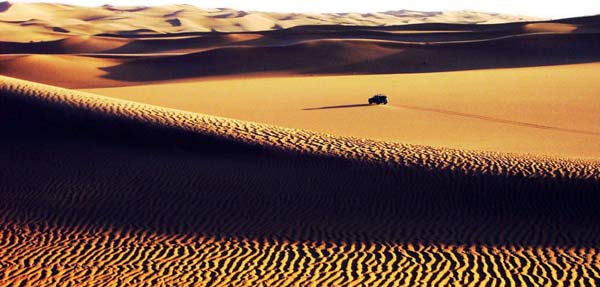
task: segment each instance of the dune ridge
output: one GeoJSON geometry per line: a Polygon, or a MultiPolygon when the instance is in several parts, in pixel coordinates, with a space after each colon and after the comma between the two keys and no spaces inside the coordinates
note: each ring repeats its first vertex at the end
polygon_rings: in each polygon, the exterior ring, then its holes
{"type": "Polygon", "coordinates": [[[94,88],[135,85],[147,82],[193,80],[211,77],[283,76],[422,73],[504,68],[546,66],[598,62],[600,58],[597,52],[600,47],[600,40],[595,17],[585,23],[571,24],[554,22],[516,23],[480,26],[474,25],[433,27],[439,29],[432,31],[424,24],[409,28],[395,27],[384,29],[379,27],[307,26],[282,30],[245,33],[208,33],[185,35],[160,34],[153,37],[86,36],[70,35],[59,39],[23,43],[0,36],[0,73],[7,76],[70,88],[94,88]],[[42,67],[34,72],[30,71],[30,64],[42,67]]]}
{"type": "Polygon", "coordinates": [[[429,169],[452,170],[459,170],[466,173],[498,175],[547,177],[564,176],[571,178],[579,178],[600,179],[600,175],[597,171],[600,166],[600,162],[591,160],[558,159],[524,155],[515,155],[491,152],[481,152],[434,148],[423,146],[399,144],[347,137],[335,137],[330,135],[292,129],[192,113],[122,100],[114,99],[86,93],[0,76],[2,85],[0,89],[6,96],[17,95],[31,101],[55,105],[64,109],[72,109],[95,113],[100,113],[104,117],[137,121],[150,125],[193,132],[215,137],[222,137],[228,140],[286,151],[334,156],[349,159],[364,160],[407,167],[416,166],[429,169]],[[177,121],[180,116],[186,120],[177,121]]]}
{"type": "Polygon", "coordinates": [[[600,46],[600,34],[591,34],[543,35],[514,35],[491,39],[452,42],[414,43],[397,41],[365,40],[331,40],[323,39],[283,45],[263,46],[220,47],[201,52],[145,59],[137,59],[114,66],[102,68],[107,73],[104,78],[135,83],[181,79],[189,79],[212,76],[232,76],[256,73],[313,75],[324,74],[342,75],[347,74],[385,74],[438,72],[498,68],[540,66],[594,62],[600,59],[597,51],[600,46]],[[179,69],[186,63],[200,63],[187,69],[179,69]],[[148,71],[148,67],[155,67],[148,71]]]}
{"type": "Polygon", "coordinates": [[[71,284],[137,286],[324,286],[416,286],[479,285],[506,286],[573,284],[595,286],[600,270],[598,210],[600,173],[599,161],[434,148],[335,136],[198,114],[120,100],[0,76],[0,147],[7,152],[0,154],[0,215],[0,286],[26,285],[61,286],[71,284]]]}
{"type": "MultiPolygon", "coordinates": [[[[88,7],[58,4],[40,3],[18,3],[2,2],[0,10],[0,26],[11,30],[17,27],[26,28],[39,39],[59,37],[65,35],[92,35],[106,33],[113,33],[121,35],[139,35],[196,32],[237,32],[275,30],[305,25],[358,25],[371,26],[402,25],[418,23],[464,23],[479,24],[500,23],[540,19],[532,17],[505,15],[472,11],[430,12],[423,12],[403,10],[378,13],[276,13],[253,11],[239,11],[227,8],[204,9],[188,5],[168,5],[149,7],[121,7],[106,5],[99,7],[88,7]]],[[[19,38],[17,34],[12,38],[19,38]]]]}

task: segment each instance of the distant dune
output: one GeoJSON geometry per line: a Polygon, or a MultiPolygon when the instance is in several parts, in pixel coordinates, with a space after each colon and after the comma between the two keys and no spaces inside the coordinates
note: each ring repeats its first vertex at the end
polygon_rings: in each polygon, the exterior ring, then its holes
{"type": "Polygon", "coordinates": [[[187,80],[209,77],[244,77],[259,74],[263,76],[327,74],[331,75],[419,73],[586,63],[600,61],[600,17],[589,17],[584,20],[574,19],[551,22],[534,22],[487,25],[457,24],[422,24],[380,27],[358,26],[304,26],[281,30],[255,32],[159,34],[138,35],[104,34],[100,36],[83,36],[75,34],[65,34],[61,38],[30,42],[11,41],[9,36],[0,38],[0,74],[71,88],[92,88],[129,85],[160,81],[187,80]],[[32,64],[38,67],[35,72],[31,73],[32,64]]]}
{"type": "Polygon", "coordinates": [[[482,284],[493,278],[493,285],[517,285],[542,279],[551,284],[562,282],[592,282],[598,267],[598,244],[599,162],[443,149],[341,137],[220,118],[128,102],[2,77],[0,83],[2,150],[0,178],[4,185],[1,196],[1,284],[59,284],[72,281],[97,285],[116,284],[127,285],[184,284],[289,286],[319,282],[337,282],[341,285],[376,283],[380,286],[447,283],[482,284]],[[446,270],[451,276],[425,269],[446,270]],[[544,272],[530,274],[531,267],[544,272]]]}
{"type": "Polygon", "coordinates": [[[152,7],[118,7],[107,5],[100,7],[86,7],[57,4],[35,3],[19,3],[1,2],[0,7],[0,38],[18,41],[40,40],[63,37],[65,35],[93,35],[106,33],[124,35],[136,35],[193,32],[238,32],[274,30],[306,25],[350,25],[379,26],[424,23],[450,23],[483,24],[538,20],[532,17],[504,15],[471,11],[441,12],[423,12],[403,10],[378,13],[363,13],[308,14],[288,13],[272,13],[249,11],[239,11],[231,9],[203,9],[189,5],[171,5],[152,7]],[[24,28],[29,32],[23,35],[24,28]],[[17,30],[21,33],[11,33],[17,30]]]}
{"type": "Polygon", "coordinates": [[[448,23],[429,23],[395,26],[304,26],[266,31],[225,33],[221,32],[135,35],[107,34],[100,36],[66,36],[61,39],[27,43],[5,41],[0,46],[0,74],[68,88],[95,88],[95,93],[192,111],[333,134],[452,148],[523,153],[580,158],[597,158],[600,154],[600,123],[594,115],[600,112],[593,90],[599,86],[595,78],[600,57],[600,16],[541,22],[525,22],[481,25],[448,23]],[[363,104],[369,96],[377,92],[388,93],[392,107],[381,109],[363,107],[315,110],[305,109],[363,104]]]}

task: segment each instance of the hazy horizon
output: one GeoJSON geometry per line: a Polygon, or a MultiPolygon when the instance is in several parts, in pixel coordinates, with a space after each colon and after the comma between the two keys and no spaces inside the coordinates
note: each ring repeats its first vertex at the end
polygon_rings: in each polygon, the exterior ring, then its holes
{"type": "Polygon", "coordinates": [[[59,3],[83,6],[101,6],[106,4],[118,6],[153,6],[175,4],[188,4],[204,8],[229,8],[243,10],[274,12],[323,13],[357,12],[362,13],[404,10],[427,11],[453,11],[468,10],[493,13],[530,16],[553,19],[600,14],[600,4],[595,0],[575,0],[567,2],[549,3],[547,1],[535,0],[525,2],[516,0],[501,1],[483,0],[476,1],[472,0],[448,1],[437,0],[427,1],[371,1],[367,3],[357,0],[340,1],[340,0],[327,1],[303,0],[290,0],[273,2],[264,0],[256,1],[228,0],[221,1],[191,0],[172,1],[164,0],[132,0],[128,1],[92,0],[84,2],[71,0],[53,1],[20,0],[8,2],[47,3],[59,3]]]}

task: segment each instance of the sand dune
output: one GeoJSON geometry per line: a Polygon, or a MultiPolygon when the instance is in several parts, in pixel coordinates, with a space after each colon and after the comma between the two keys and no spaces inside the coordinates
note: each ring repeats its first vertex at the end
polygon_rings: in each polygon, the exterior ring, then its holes
{"type": "MultiPolygon", "coordinates": [[[[596,116],[600,111],[595,90],[600,89],[600,84],[597,80],[598,63],[573,65],[434,73],[383,75],[286,77],[241,79],[235,78],[154,84],[88,90],[98,94],[189,111],[334,134],[398,142],[465,149],[512,152],[573,157],[600,158],[600,119],[596,116]],[[387,106],[366,106],[368,96],[378,92],[387,94],[390,102],[387,106]]],[[[356,51],[361,45],[354,45],[347,49],[356,51]]]]}
{"type": "Polygon", "coordinates": [[[0,77],[1,122],[3,155],[0,176],[3,183],[0,204],[2,284],[63,285],[72,282],[100,285],[253,285],[282,286],[335,284],[345,286],[360,285],[397,286],[462,284],[519,285],[543,282],[552,285],[566,282],[593,286],[598,273],[598,192],[600,177],[598,161],[561,159],[489,152],[473,152],[341,137],[174,110],[0,77]]]}
{"type": "Polygon", "coordinates": [[[265,75],[372,74],[421,73],[499,68],[528,67],[600,62],[600,33],[592,31],[598,18],[593,18],[587,23],[574,24],[554,22],[518,23],[491,25],[475,25],[421,24],[405,28],[401,26],[380,28],[337,26],[306,26],[284,30],[247,33],[211,33],[180,35],[156,35],[147,38],[108,36],[72,36],[62,39],[28,43],[9,41],[3,42],[0,48],[4,61],[0,62],[0,72],[4,75],[71,88],[86,88],[136,84],[159,81],[188,80],[210,77],[244,77],[255,74],[265,75]],[[64,65],[65,54],[74,61],[81,61],[85,65],[64,65]],[[31,64],[42,67],[37,73],[27,73],[31,64]],[[49,55],[44,57],[16,57],[20,54],[49,55]],[[66,81],[62,74],[78,74],[66,81]],[[53,67],[45,64],[55,58],[57,65],[53,67]]]}
{"type": "Polygon", "coordinates": [[[118,7],[107,5],[100,7],[85,7],[57,4],[35,3],[19,3],[1,2],[0,19],[2,26],[12,29],[16,26],[21,31],[29,31],[10,37],[24,42],[48,39],[49,35],[56,37],[72,35],[93,35],[106,33],[124,35],[137,35],[191,32],[208,32],[212,31],[229,32],[260,31],[287,28],[305,25],[356,25],[379,26],[434,22],[483,24],[535,20],[531,17],[503,15],[470,11],[441,12],[393,11],[389,12],[361,14],[356,13],[320,14],[272,13],[248,11],[238,11],[230,9],[203,9],[189,5],[170,5],[154,7],[118,7]]]}
{"type": "Polygon", "coordinates": [[[129,42],[125,39],[98,37],[76,36],[56,40],[27,43],[13,42],[4,42],[0,47],[0,51],[5,54],[29,54],[33,53],[42,54],[67,54],[90,53],[95,53],[118,48],[125,45],[129,42]]]}
{"type": "Polygon", "coordinates": [[[95,86],[112,86],[125,85],[127,82],[102,78],[106,73],[99,68],[114,66],[123,63],[127,59],[114,59],[76,56],[70,55],[62,55],[58,56],[46,55],[16,55],[12,56],[0,56],[0,74],[6,74],[21,78],[35,78],[42,82],[50,82],[56,85],[80,88],[95,86]]]}
{"type": "Polygon", "coordinates": [[[229,47],[190,54],[157,58],[136,60],[120,65],[104,68],[107,73],[106,78],[132,82],[143,82],[228,75],[255,73],[265,73],[302,74],[316,68],[327,69],[343,64],[349,65],[377,59],[397,53],[397,49],[390,49],[376,43],[343,41],[312,41],[293,45],[261,47],[229,47]],[[187,66],[183,63],[191,63],[187,66]],[[195,66],[194,63],[202,63],[195,66]]]}
{"type": "MultiPolygon", "coordinates": [[[[203,32],[197,29],[177,31],[141,28],[132,33],[118,21],[122,18],[138,23],[153,22],[155,17],[177,18],[179,22],[184,23],[183,15],[193,16],[198,8],[183,5],[143,8],[122,8],[112,7],[86,8],[53,4],[17,4],[3,4],[4,12],[0,12],[0,54],[0,74],[70,88],[90,88],[122,86],[159,81],[188,80],[209,77],[245,77],[251,75],[273,76],[278,75],[419,73],[497,68],[525,67],[595,62],[600,60],[597,52],[600,48],[597,17],[545,22],[511,23],[488,25],[432,23],[391,26],[375,26],[358,21],[351,26],[304,23],[298,19],[307,15],[277,15],[272,17],[299,22],[288,29],[249,32],[203,32]],[[76,25],[83,31],[75,33],[41,31],[48,25],[45,21],[54,21],[56,27],[68,30],[73,28],[69,26],[61,27],[61,23],[76,25]],[[31,72],[30,66],[36,66],[35,72],[31,72]],[[104,29],[105,24],[114,30],[104,29]]],[[[250,17],[250,13],[220,9],[205,11],[215,21],[250,17]]],[[[408,11],[385,14],[392,17],[408,18],[421,14],[408,11]]],[[[210,22],[207,27],[222,25],[210,22]]],[[[362,17],[379,17],[373,13],[362,17]]],[[[435,12],[426,17],[439,17],[435,12]]],[[[250,21],[255,24],[261,22],[255,19],[250,21]]]]}
{"type": "Polygon", "coordinates": [[[262,72],[296,74],[371,74],[416,73],[496,68],[537,66],[600,61],[600,56],[597,52],[600,47],[600,34],[572,35],[537,35],[504,37],[491,40],[428,44],[400,43],[394,41],[366,40],[314,40],[296,44],[261,47],[225,47],[197,53],[148,59],[142,59],[103,69],[108,71],[107,78],[135,82],[143,82],[262,72]]]}
{"type": "Polygon", "coordinates": [[[276,128],[272,126],[186,112],[104,97],[71,90],[57,88],[2,76],[4,97],[19,96],[31,101],[57,103],[63,110],[77,108],[92,114],[100,113],[100,117],[111,117],[129,119],[151,125],[156,125],[184,131],[191,131],[210,136],[217,136],[237,142],[268,147],[278,150],[320,154],[328,156],[338,156],[343,158],[372,161],[383,161],[389,164],[393,162],[402,166],[418,166],[429,169],[436,168],[456,169],[448,164],[453,163],[462,167],[463,172],[479,174],[483,173],[517,175],[534,174],[541,176],[552,176],[562,168],[557,168],[566,163],[564,171],[575,172],[576,176],[590,177],[597,174],[577,174],[581,168],[565,168],[572,164],[576,165],[577,161],[562,161],[548,159],[540,162],[548,164],[550,168],[538,170],[528,170],[533,160],[523,156],[511,158],[509,154],[478,152],[462,152],[458,150],[448,150],[453,156],[441,156],[446,150],[417,146],[405,145],[346,137],[337,138],[329,135],[285,128],[276,128]],[[285,130],[299,138],[301,142],[273,141],[272,137],[286,139],[290,135],[283,135],[285,130]],[[172,117],[178,114],[199,119],[203,124],[184,121],[180,122],[172,117]],[[475,158],[484,155],[488,156],[489,166],[481,165],[481,161],[475,158]],[[339,143],[321,144],[328,141],[337,139],[339,143]],[[133,108],[121,110],[118,105],[133,108]],[[516,164],[518,166],[511,167],[503,162],[516,164]],[[354,149],[344,149],[345,144],[354,149]],[[428,155],[426,160],[419,156],[428,155]],[[168,111],[175,114],[167,116],[168,111]],[[25,91],[25,97],[19,91],[25,91]],[[413,152],[420,149],[422,152],[413,152]],[[366,152],[370,150],[377,152],[366,152]]]}
{"type": "Polygon", "coordinates": [[[57,4],[0,2],[0,178],[0,286],[562,286],[596,286],[600,277],[600,210],[600,132],[597,71],[600,58],[600,16],[551,21],[470,11],[450,12],[391,11],[379,13],[295,14],[196,8],[187,4],[152,7],[85,7],[57,4]],[[388,106],[365,106],[366,97],[378,92],[390,95],[388,106]],[[96,88],[80,92],[66,88],[96,88]]]}
{"type": "Polygon", "coordinates": [[[163,52],[179,53],[190,52],[196,52],[222,46],[231,45],[241,42],[248,41],[258,38],[261,35],[245,34],[221,34],[217,35],[211,35],[184,37],[169,37],[162,39],[132,39],[96,36],[95,37],[81,36],[75,36],[52,41],[45,41],[29,43],[11,42],[3,42],[0,51],[5,54],[92,54],[101,55],[124,54],[147,54],[163,52]]]}

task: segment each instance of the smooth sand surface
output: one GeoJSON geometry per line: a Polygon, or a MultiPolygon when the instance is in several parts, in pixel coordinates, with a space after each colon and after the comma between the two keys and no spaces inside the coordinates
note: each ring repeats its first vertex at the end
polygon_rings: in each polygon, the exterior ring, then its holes
{"type": "Polygon", "coordinates": [[[204,115],[130,102],[0,76],[0,127],[3,135],[0,179],[4,186],[0,198],[0,239],[1,285],[107,285],[136,286],[176,285],[227,286],[320,286],[325,285],[354,286],[510,285],[563,284],[593,286],[600,272],[598,250],[598,194],[600,162],[465,151],[334,136],[204,115]]]}
{"type": "Polygon", "coordinates": [[[597,74],[600,63],[574,65],[419,74],[273,78],[208,80],[88,90],[98,94],[189,111],[340,135],[443,147],[575,157],[600,158],[600,105],[596,91],[600,90],[597,74]],[[386,93],[390,99],[387,106],[369,106],[366,99],[376,93],[386,93]]]}
{"type": "Polygon", "coordinates": [[[17,78],[33,78],[46,79],[51,77],[53,84],[61,86],[86,87],[91,83],[103,86],[112,86],[125,85],[122,81],[101,78],[104,73],[99,68],[113,66],[123,62],[123,60],[117,59],[112,59],[76,56],[72,55],[49,55],[37,54],[35,55],[0,55],[0,73],[5,73],[17,78]],[[81,85],[77,84],[72,83],[81,83],[81,85]]]}

